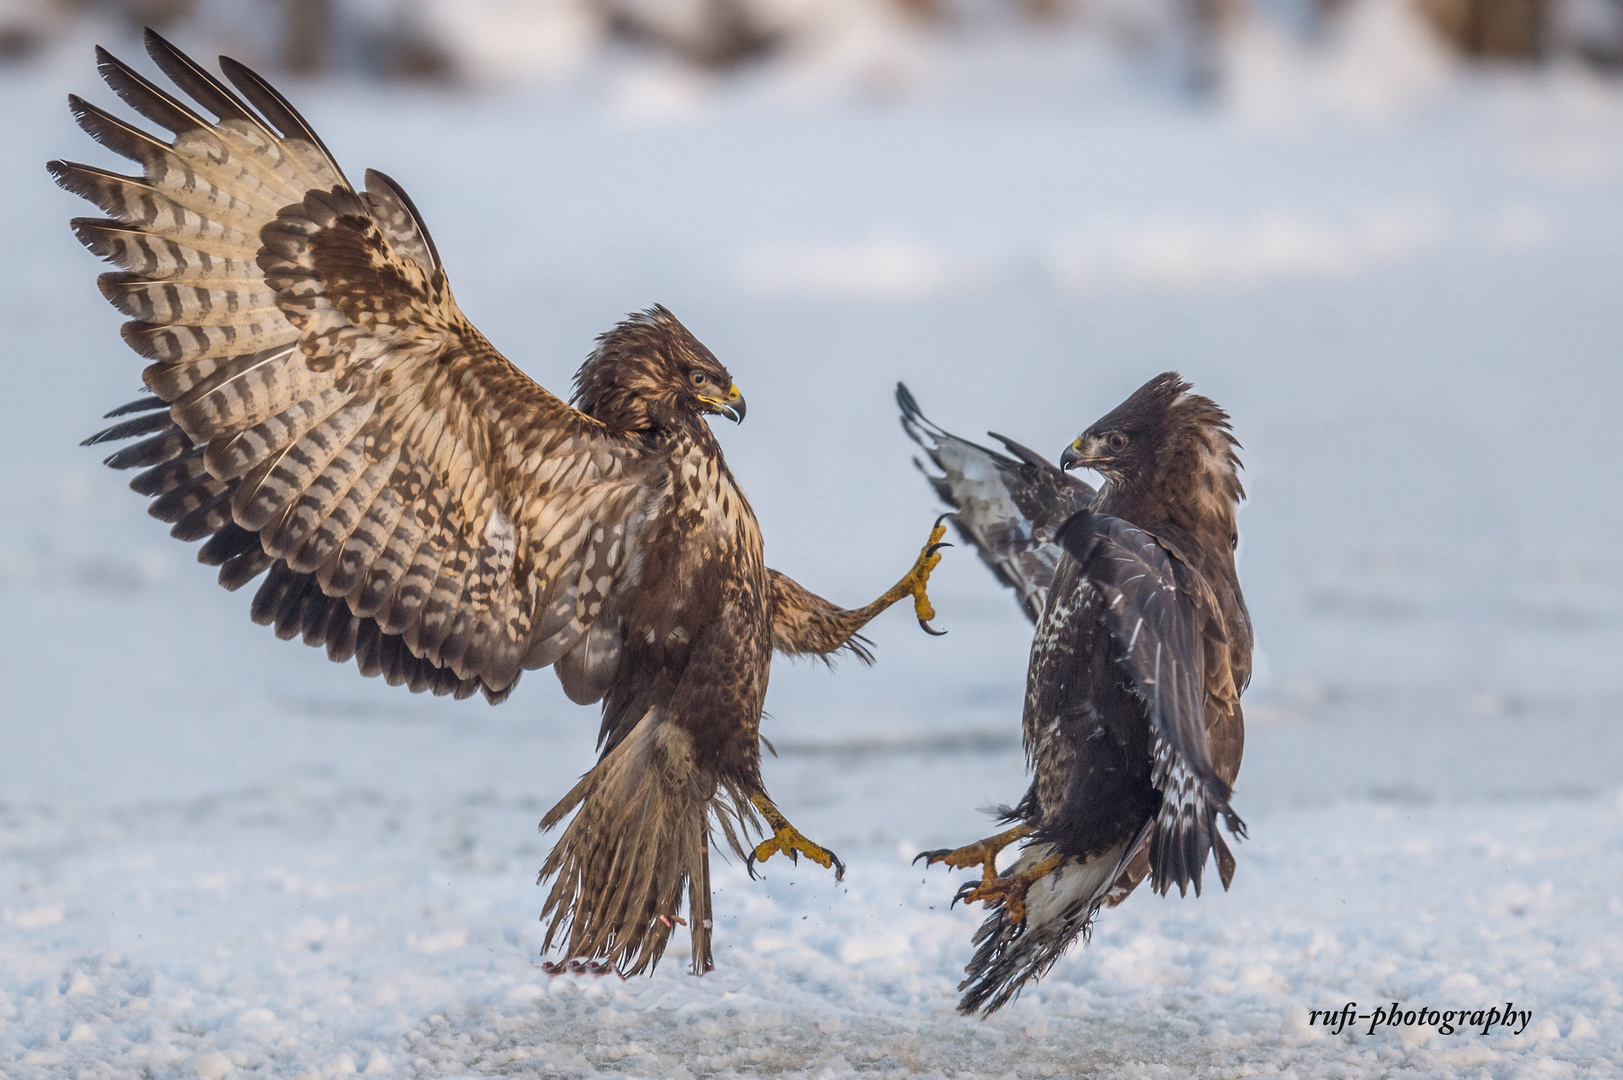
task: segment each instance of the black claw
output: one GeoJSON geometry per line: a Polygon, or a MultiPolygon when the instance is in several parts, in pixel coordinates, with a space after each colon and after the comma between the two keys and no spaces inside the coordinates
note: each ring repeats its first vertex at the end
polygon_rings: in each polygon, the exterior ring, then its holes
{"type": "Polygon", "coordinates": [[[927,633],[933,636],[944,636],[949,632],[945,630],[937,630],[932,628],[927,621],[923,619],[918,619],[919,623],[922,629],[927,633]]]}
{"type": "Polygon", "coordinates": [[[753,851],[746,857],[746,869],[751,880],[757,880],[758,876],[755,870],[756,857],[753,851]]]}
{"type": "Polygon", "coordinates": [[[936,849],[928,851],[920,852],[912,861],[912,865],[916,865],[920,859],[925,859],[927,868],[933,865],[935,860],[949,854],[950,849],[936,849]]]}
{"type": "Polygon", "coordinates": [[[836,876],[836,883],[840,883],[843,879],[846,868],[845,864],[830,850],[828,853],[833,862],[836,876]]]}
{"type": "Polygon", "coordinates": [[[924,556],[927,557],[936,553],[939,549],[946,548],[950,548],[955,546],[952,542],[941,541],[930,545],[925,549],[924,556]]]}
{"type": "Polygon", "coordinates": [[[977,882],[972,881],[966,883],[959,888],[953,899],[949,909],[955,908],[956,904],[960,902],[967,902],[967,896],[976,888],[977,882]]]}
{"type": "Polygon", "coordinates": [[[957,511],[949,511],[940,514],[933,524],[932,529],[940,526],[945,520],[953,515],[957,511]]]}

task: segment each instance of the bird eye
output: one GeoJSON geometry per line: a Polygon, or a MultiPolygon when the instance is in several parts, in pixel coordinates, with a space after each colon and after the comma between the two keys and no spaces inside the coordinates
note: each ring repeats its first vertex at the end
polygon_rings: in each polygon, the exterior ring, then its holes
{"type": "Polygon", "coordinates": [[[695,385],[703,385],[707,380],[707,375],[702,371],[695,371],[692,375],[692,380],[695,385]]]}
{"type": "Polygon", "coordinates": [[[1106,444],[1111,451],[1118,453],[1124,450],[1128,443],[1128,438],[1123,434],[1119,432],[1112,432],[1106,438],[1106,444]]]}

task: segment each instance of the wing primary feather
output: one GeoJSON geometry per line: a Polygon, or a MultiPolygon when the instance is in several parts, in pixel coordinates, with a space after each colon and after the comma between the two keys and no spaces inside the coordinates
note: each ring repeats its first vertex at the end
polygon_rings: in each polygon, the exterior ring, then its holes
{"type": "Polygon", "coordinates": [[[273,126],[279,129],[284,137],[298,138],[306,141],[319,150],[333,166],[344,186],[352,186],[339,168],[335,157],[314,129],[279,91],[255,71],[233,58],[221,56],[218,61],[227,77],[273,126]]]}
{"type": "Polygon", "coordinates": [[[228,487],[224,492],[179,519],[171,529],[171,535],[177,539],[188,542],[200,539],[218,530],[231,521],[231,492],[228,487]]]}
{"type": "Polygon", "coordinates": [[[1040,454],[1011,439],[996,432],[988,431],[988,436],[1000,442],[1008,451],[1027,464],[1046,470],[1055,470],[1059,468],[1040,454]]]}
{"type": "Polygon", "coordinates": [[[263,129],[264,123],[246,104],[197,63],[154,30],[148,27],[143,34],[143,40],[149,56],[179,88],[222,120],[234,119],[243,120],[263,129]]]}
{"type": "Polygon", "coordinates": [[[134,492],[151,497],[159,496],[180,486],[198,480],[205,474],[200,447],[194,447],[169,461],[143,471],[130,480],[129,486],[134,492]]]}
{"type": "Polygon", "coordinates": [[[115,441],[160,431],[174,424],[166,413],[152,413],[127,420],[96,433],[81,442],[80,446],[88,446],[109,441],[115,441]]]}
{"type": "Polygon", "coordinates": [[[144,164],[153,155],[170,148],[147,132],[114,117],[110,114],[75,94],[68,95],[69,108],[79,126],[97,142],[124,157],[144,164]]]}
{"type": "Polygon", "coordinates": [[[218,530],[198,551],[198,561],[206,565],[222,566],[231,559],[260,547],[259,535],[231,523],[218,530]]]}
{"type": "Polygon", "coordinates": [[[227,560],[221,567],[219,575],[219,584],[228,591],[234,592],[269,569],[276,561],[256,545],[248,550],[227,560]]]}
{"type": "Polygon", "coordinates": [[[144,468],[167,461],[191,448],[191,441],[176,425],[171,428],[120,450],[104,459],[104,465],[116,469],[144,468]]]}
{"type": "Polygon", "coordinates": [[[351,660],[355,653],[359,626],[363,621],[352,615],[346,603],[338,602],[330,605],[329,622],[324,635],[329,659],[341,663],[351,660]]]}
{"type": "Polygon", "coordinates": [[[103,419],[111,419],[130,414],[154,410],[168,407],[169,403],[154,395],[149,394],[111,410],[104,414],[103,419]]]}
{"type": "Polygon", "coordinates": [[[101,46],[97,46],[95,51],[99,73],[110,88],[127,104],[143,116],[176,134],[209,126],[206,121],[192,110],[142,76],[101,46]]]}

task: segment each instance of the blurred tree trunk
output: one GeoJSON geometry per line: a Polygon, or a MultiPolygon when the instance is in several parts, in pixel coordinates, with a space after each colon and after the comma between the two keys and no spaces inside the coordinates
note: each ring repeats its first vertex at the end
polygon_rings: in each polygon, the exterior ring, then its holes
{"type": "Polygon", "coordinates": [[[1549,6],[1545,0],[1415,0],[1418,9],[1426,20],[1447,40],[1464,54],[1470,57],[1525,60],[1537,57],[1543,50],[1543,33],[1549,6]]]}
{"type": "Polygon", "coordinates": [[[1189,36],[1187,80],[1189,89],[1197,95],[1208,95],[1216,91],[1221,77],[1222,47],[1223,39],[1245,14],[1246,0],[1186,0],[1186,32],[1189,36]]]}
{"type": "Polygon", "coordinates": [[[689,0],[680,4],[669,0],[597,0],[597,4],[610,30],[623,38],[657,48],[704,67],[722,69],[769,52],[776,42],[773,36],[759,28],[744,0],[689,0]]]}
{"type": "Polygon", "coordinates": [[[334,29],[334,14],[332,0],[285,0],[286,22],[286,34],[284,42],[283,67],[290,72],[303,75],[315,75],[326,71],[331,60],[329,47],[334,29]]]}

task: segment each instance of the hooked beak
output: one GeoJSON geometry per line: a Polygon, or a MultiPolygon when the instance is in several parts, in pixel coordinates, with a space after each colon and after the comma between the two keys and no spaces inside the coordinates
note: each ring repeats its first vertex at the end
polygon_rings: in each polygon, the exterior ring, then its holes
{"type": "Polygon", "coordinates": [[[1080,449],[1084,440],[1080,437],[1066,447],[1059,460],[1060,468],[1067,471],[1079,467],[1092,467],[1102,459],[1088,456],[1080,449]]]}
{"type": "Polygon", "coordinates": [[[747,410],[745,399],[735,383],[730,386],[726,398],[714,397],[700,397],[699,400],[710,406],[715,413],[726,416],[736,423],[742,423],[747,410]]]}

